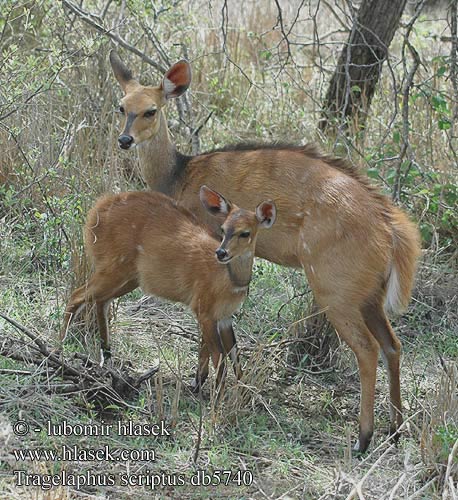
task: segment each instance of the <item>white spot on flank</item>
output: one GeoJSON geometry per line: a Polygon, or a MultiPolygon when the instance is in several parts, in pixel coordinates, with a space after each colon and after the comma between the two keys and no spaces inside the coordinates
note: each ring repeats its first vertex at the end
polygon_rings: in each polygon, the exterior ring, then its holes
{"type": "Polygon", "coordinates": [[[299,212],[295,214],[297,217],[303,217],[304,214],[301,212],[299,212]]]}
{"type": "Polygon", "coordinates": [[[315,275],[315,273],[314,269],[312,265],[310,265],[310,269],[313,275],[314,273],[315,275]]]}
{"type": "Polygon", "coordinates": [[[120,260],[121,263],[125,261],[126,259],[126,257],[125,256],[121,256],[119,260],[120,260]]]}
{"type": "Polygon", "coordinates": [[[238,293],[247,291],[248,287],[249,286],[244,286],[242,287],[234,287],[232,291],[234,292],[232,293],[238,293]]]}
{"type": "Polygon", "coordinates": [[[137,227],[135,226],[137,225],[133,224],[131,225],[132,229],[135,229],[137,227]]]}
{"type": "Polygon", "coordinates": [[[136,249],[137,247],[137,249],[140,253],[144,253],[144,247],[143,249],[142,245],[137,245],[136,249]]]}

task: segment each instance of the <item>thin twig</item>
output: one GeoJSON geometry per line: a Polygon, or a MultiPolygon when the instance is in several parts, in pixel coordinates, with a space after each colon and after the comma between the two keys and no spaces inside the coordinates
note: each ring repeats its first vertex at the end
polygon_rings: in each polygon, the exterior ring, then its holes
{"type": "Polygon", "coordinates": [[[402,166],[407,153],[409,153],[409,165],[411,165],[412,159],[412,155],[409,138],[410,131],[409,112],[409,103],[410,93],[415,75],[421,62],[420,57],[416,49],[410,42],[409,38],[414,25],[422,11],[426,0],[423,0],[417,4],[415,13],[409,22],[404,37],[404,43],[402,49],[403,62],[405,71],[407,71],[406,64],[405,48],[407,47],[413,59],[413,63],[408,73],[403,86],[402,95],[402,146],[397,163],[395,179],[393,185],[392,200],[399,203],[401,190],[401,180],[402,166]]]}
{"type": "Polygon", "coordinates": [[[64,5],[75,14],[83,21],[98,31],[104,34],[120,45],[120,46],[133,53],[162,73],[166,73],[167,68],[149,57],[141,51],[127,42],[112,31],[116,28],[107,29],[92,19],[90,14],[67,0],[62,0],[64,5]]]}

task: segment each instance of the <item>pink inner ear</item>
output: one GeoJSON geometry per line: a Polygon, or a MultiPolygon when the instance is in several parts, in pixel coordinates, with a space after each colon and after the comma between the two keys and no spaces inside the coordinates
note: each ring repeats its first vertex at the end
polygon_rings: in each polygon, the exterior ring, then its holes
{"type": "Polygon", "coordinates": [[[272,205],[268,204],[266,204],[262,206],[262,211],[263,217],[267,219],[271,219],[273,214],[273,212],[272,205]]]}
{"type": "Polygon", "coordinates": [[[179,62],[174,65],[167,73],[165,77],[175,84],[176,87],[185,86],[189,85],[189,80],[190,78],[188,65],[184,62],[179,62]]]}
{"type": "Polygon", "coordinates": [[[220,198],[215,192],[211,191],[206,191],[205,194],[205,198],[207,202],[207,203],[210,207],[219,208],[220,208],[221,204],[221,200],[220,198]]]}

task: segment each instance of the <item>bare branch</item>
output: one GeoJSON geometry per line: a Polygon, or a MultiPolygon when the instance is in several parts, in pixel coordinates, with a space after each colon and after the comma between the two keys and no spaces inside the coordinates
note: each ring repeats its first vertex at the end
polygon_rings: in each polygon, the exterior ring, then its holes
{"type": "MultiPolygon", "coordinates": [[[[29,329],[1,312],[0,317],[8,322],[34,342],[37,351],[41,356],[31,356],[23,347],[19,350],[10,339],[9,343],[4,341],[0,343],[0,355],[9,358],[42,366],[44,357],[46,361],[46,369],[43,375],[45,379],[47,390],[50,390],[49,382],[58,372],[68,384],[65,384],[65,393],[91,392],[95,398],[98,393],[100,398],[127,407],[133,407],[125,400],[136,394],[141,384],[153,376],[159,370],[158,366],[153,367],[138,377],[134,377],[127,373],[123,373],[109,366],[102,366],[92,361],[89,357],[78,354],[73,355],[73,362],[64,359],[60,352],[50,348],[47,343],[29,329]],[[111,384],[106,382],[111,380],[111,384]]],[[[57,392],[62,393],[57,384],[56,388],[57,392]]]]}
{"type": "Polygon", "coordinates": [[[64,5],[84,22],[98,31],[104,34],[120,45],[122,47],[138,56],[143,60],[162,73],[166,73],[167,68],[149,57],[141,51],[127,42],[112,31],[116,28],[107,29],[93,19],[94,16],[67,0],[62,0],[64,5]]]}
{"type": "Polygon", "coordinates": [[[402,131],[402,147],[397,164],[395,180],[393,186],[392,199],[399,203],[401,188],[401,181],[402,165],[408,152],[410,162],[406,172],[410,169],[413,160],[410,146],[409,137],[410,124],[409,119],[409,101],[410,93],[415,75],[421,62],[418,52],[410,42],[409,37],[416,21],[420,15],[425,4],[426,0],[422,0],[417,5],[415,13],[408,24],[404,38],[402,53],[403,62],[407,76],[403,86],[402,95],[402,118],[403,122],[402,131]],[[408,73],[406,67],[406,60],[405,49],[408,49],[413,59],[413,63],[408,73]]]}

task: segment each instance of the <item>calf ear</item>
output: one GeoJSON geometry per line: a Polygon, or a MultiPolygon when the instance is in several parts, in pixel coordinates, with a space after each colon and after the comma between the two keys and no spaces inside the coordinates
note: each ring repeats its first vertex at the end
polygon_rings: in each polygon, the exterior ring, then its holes
{"type": "Polygon", "coordinates": [[[256,207],[256,216],[259,222],[260,227],[266,228],[270,228],[274,223],[276,219],[276,206],[274,202],[269,200],[264,202],[260,204],[256,207]]]}
{"type": "Polygon", "coordinates": [[[133,81],[132,73],[130,69],[128,69],[126,65],[122,62],[119,56],[115,50],[111,50],[109,57],[112,68],[115,76],[124,92],[126,91],[126,87],[128,83],[133,81]]]}
{"type": "Polygon", "coordinates": [[[160,87],[163,91],[166,99],[175,98],[181,96],[188,88],[191,82],[191,68],[189,63],[185,60],[181,60],[171,67],[164,76],[160,87]]]}
{"type": "Polygon", "coordinates": [[[220,215],[226,216],[230,211],[232,207],[230,202],[229,202],[220,194],[204,185],[200,189],[200,194],[199,194],[201,202],[208,212],[215,216],[220,215]]]}

